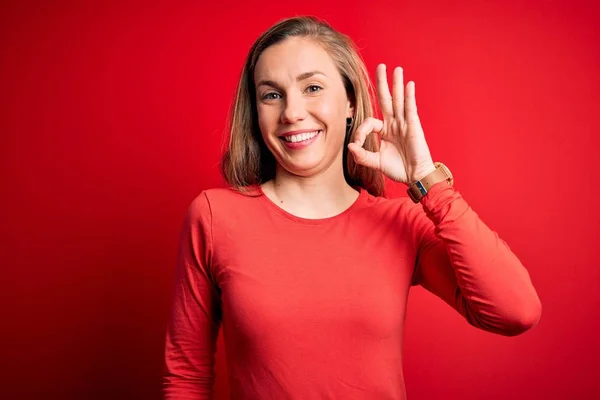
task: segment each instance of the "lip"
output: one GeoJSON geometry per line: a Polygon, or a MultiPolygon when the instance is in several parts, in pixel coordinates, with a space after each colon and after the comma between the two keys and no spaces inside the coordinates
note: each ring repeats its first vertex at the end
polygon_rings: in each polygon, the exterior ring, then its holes
{"type": "Polygon", "coordinates": [[[291,132],[288,134],[280,136],[280,139],[284,144],[287,148],[295,150],[303,149],[309,146],[322,136],[323,130],[318,129],[317,135],[310,139],[300,142],[290,142],[286,141],[283,137],[300,133],[309,132],[313,132],[316,130],[306,130],[291,132]]]}

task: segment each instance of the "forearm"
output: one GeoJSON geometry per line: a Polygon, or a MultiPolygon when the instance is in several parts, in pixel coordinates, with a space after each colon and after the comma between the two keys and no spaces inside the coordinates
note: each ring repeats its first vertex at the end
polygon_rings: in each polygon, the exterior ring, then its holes
{"type": "Polygon", "coordinates": [[[421,262],[424,270],[423,286],[433,291],[444,292],[446,299],[474,325],[493,332],[508,335],[521,333],[536,324],[540,317],[541,305],[528,272],[503,239],[483,222],[457,191],[447,186],[429,194],[421,201],[428,218],[434,223],[434,235],[442,241],[438,250],[424,251],[421,262]],[[454,273],[455,281],[441,279],[435,268],[445,262],[450,265],[454,273]]]}

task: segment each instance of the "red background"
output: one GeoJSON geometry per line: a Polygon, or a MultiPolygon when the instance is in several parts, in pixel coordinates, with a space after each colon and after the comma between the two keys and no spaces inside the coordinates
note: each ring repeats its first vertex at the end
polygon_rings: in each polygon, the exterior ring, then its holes
{"type": "MultiPolygon", "coordinates": [[[[223,184],[217,171],[227,114],[243,60],[254,38],[279,18],[300,14],[317,14],[356,40],[372,74],[378,62],[404,66],[406,80],[415,80],[420,114],[432,155],[452,168],[458,189],[485,222],[503,237],[529,270],[544,307],[539,326],[519,337],[505,338],[474,329],[438,299],[418,287],[411,294],[407,321],[405,367],[409,399],[590,399],[599,396],[600,261],[597,231],[600,220],[597,177],[599,104],[600,12],[594,1],[462,1],[458,6],[446,1],[405,1],[329,2],[319,0],[299,3],[187,2],[1,2],[0,117],[2,182],[0,375],[3,398],[118,399],[159,399],[164,338],[178,234],[187,205],[200,190],[223,184]]],[[[221,336],[217,361],[217,398],[225,398],[227,388],[221,336]]],[[[391,193],[405,195],[397,186],[391,193]]]]}

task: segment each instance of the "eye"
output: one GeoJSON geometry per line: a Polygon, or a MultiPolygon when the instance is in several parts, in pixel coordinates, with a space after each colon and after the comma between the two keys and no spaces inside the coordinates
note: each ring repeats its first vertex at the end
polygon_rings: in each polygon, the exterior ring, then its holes
{"type": "Polygon", "coordinates": [[[279,94],[274,92],[271,92],[264,94],[262,97],[263,100],[273,100],[278,98],[275,96],[279,96],[279,94]]]}
{"type": "Polygon", "coordinates": [[[323,89],[323,88],[317,85],[311,85],[307,87],[307,91],[311,93],[316,93],[323,89]]]}

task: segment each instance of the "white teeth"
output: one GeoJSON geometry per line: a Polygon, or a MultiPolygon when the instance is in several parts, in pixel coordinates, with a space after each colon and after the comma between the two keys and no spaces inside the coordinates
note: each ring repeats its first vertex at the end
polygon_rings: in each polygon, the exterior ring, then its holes
{"type": "Polygon", "coordinates": [[[306,132],[301,134],[289,136],[285,136],[284,139],[285,140],[289,142],[298,142],[308,140],[316,136],[319,132],[320,131],[314,131],[312,132],[306,132]]]}

